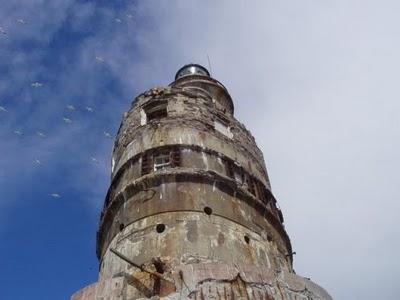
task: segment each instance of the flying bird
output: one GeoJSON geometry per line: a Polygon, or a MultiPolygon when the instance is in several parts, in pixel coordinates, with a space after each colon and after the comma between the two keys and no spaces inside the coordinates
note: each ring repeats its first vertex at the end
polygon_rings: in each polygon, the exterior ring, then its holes
{"type": "Polygon", "coordinates": [[[86,107],[86,110],[89,112],[94,112],[94,109],[91,107],[86,107]]]}
{"type": "Polygon", "coordinates": [[[131,14],[126,14],[127,17],[131,19],[132,17],[133,19],[133,15],[131,14]]]}
{"type": "Polygon", "coordinates": [[[19,130],[14,130],[14,133],[17,135],[21,136],[24,134],[19,130]]]}
{"type": "Polygon", "coordinates": [[[100,62],[104,62],[104,59],[100,56],[95,56],[95,59],[100,62]]]}
{"type": "Polygon", "coordinates": [[[42,164],[40,163],[42,162],[38,159],[35,159],[34,162],[38,165],[42,164]]]}
{"type": "Polygon", "coordinates": [[[7,33],[4,28],[0,26],[0,33],[4,35],[7,35],[7,33]]]}
{"type": "Polygon", "coordinates": [[[105,137],[112,139],[113,137],[111,134],[105,131],[104,132],[105,137]]]}
{"type": "Polygon", "coordinates": [[[122,23],[122,20],[118,18],[115,18],[115,22],[120,23],[122,23]]]}
{"type": "Polygon", "coordinates": [[[35,88],[38,88],[43,86],[43,84],[39,82],[33,82],[35,83],[31,83],[31,86],[35,88]]]}
{"type": "Polygon", "coordinates": [[[68,124],[72,123],[72,120],[66,117],[63,117],[63,121],[68,124]]]}
{"type": "Polygon", "coordinates": [[[47,136],[42,132],[38,131],[36,133],[38,136],[43,138],[47,136]]]}
{"type": "Polygon", "coordinates": [[[99,162],[96,158],[92,156],[91,158],[90,156],[91,161],[94,163],[98,164],[99,162]]]}
{"type": "Polygon", "coordinates": [[[21,19],[17,19],[16,22],[17,22],[24,25],[25,24],[27,24],[25,20],[21,19]]]}
{"type": "Polygon", "coordinates": [[[8,112],[8,111],[5,107],[1,106],[0,107],[0,111],[4,112],[8,112]]]}
{"type": "Polygon", "coordinates": [[[49,195],[52,196],[54,198],[60,198],[61,196],[61,195],[57,193],[53,193],[49,195]]]}
{"type": "Polygon", "coordinates": [[[67,107],[69,110],[74,111],[75,109],[76,108],[72,105],[67,105],[67,107]]]}

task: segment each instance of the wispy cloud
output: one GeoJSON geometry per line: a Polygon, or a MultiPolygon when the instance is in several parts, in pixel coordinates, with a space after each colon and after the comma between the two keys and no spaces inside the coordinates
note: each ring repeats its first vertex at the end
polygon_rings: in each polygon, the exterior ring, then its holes
{"type": "Polygon", "coordinates": [[[393,257],[400,245],[392,237],[400,235],[397,223],[397,193],[400,145],[399,141],[397,72],[399,68],[398,15],[399,4],[395,1],[331,2],[256,1],[251,4],[237,1],[142,1],[137,4],[126,3],[113,6],[103,2],[25,0],[16,4],[11,1],[1,3],[0,26],[7,34],[0,34],[0,105],[8,111],[0,111],[0,188],[2,195],[0,206],[0,220],[7,221],[4,207],[10,207],[22,201],[18,189],[22,180],[26,189],[43,184],[40,196],[47,197],[54,192],[61,195],[60,201],[68,201],[68,190],[76,190],[87,199],[87,208],[100,208],[109,179],[109,164],[112,142],[104,133],[115,134],[123,112],[136,94],[154,85],[168,84],[178,67],[189,62],[197,62],[207,66],[207,54],[211,59],[213,76],[225,84],[234,99],[237,117],[253,132],[265,156],[274,191],[286,217],[286,225],[296,251],[295,268],[303,275],[311,277],[324,286],[338,299],[396,299],[396,285],[393,281],[400,266],[393,257]],[[30,85],[36,82],[44,85],[36,89],[30,85]],[[23,132],[22,137],[14,134],[15,129],[23,132]],[[37,131],[45,133],[45,139],[38,136],[37,131]],[[72,123],[66,124],[62,118],[70,119],[72,123]]]}

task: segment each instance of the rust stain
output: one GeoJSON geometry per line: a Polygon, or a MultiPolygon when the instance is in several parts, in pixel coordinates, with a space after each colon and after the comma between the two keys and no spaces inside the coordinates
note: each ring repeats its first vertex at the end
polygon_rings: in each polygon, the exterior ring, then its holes
{"type": "Polygon", "coordinates": [[[76,296],[75,300],[93,300],[93,295],[99,295],[103,298],[121,300],[113,294],[117,289],[106,285],[127,270],[132,273],[135,267],[113,256],[109,249],[116,246],[126,254],[127,259],[137,263],[136,268],[144,266],[168,277],[183,281],[181,287],[138,272],[124,277],[120,282],[123,292],[117,291],[128,299],[158,297],[194,299],[265,299],[269,300],[286,295],[292,299],[303,298],[302,291],[292,289],[296,282],[312,290],[302,278],[293,277],[292,257],[287,258],[287,253],[292,253],[291,243],[283,225],[283,217],[276,207],[276,201],[272,193],[261,150],[257,147],[254,137],[234,116],[234,105],[228,91],[221,83],[207,75],[207,70],[198,65],[191,65],[189,70],[203,70],[203,73],[187,73],[166,87],[156,87],[139,95],[124,117],[115,142],[112,157],[113,167],[111,182],[100,217],[99,229],[97,233],[96,252],[101,263],[99,282],[76,296]],[[276,272],[290,272],[285,281],[291,289],[276,284],[276,272]],[[263,269],[266,273],[260,273],[259,269],[269,265],[274,271],[263,269]],[[178,270],[186,270],[178,275],[178,270]]]}
{"type": "Polygon", "coordinates": [[[225,238],[224,234],[220,232],[218,235],[218,239],[217,242],[218,240],[218,245],[220,246],[224,244],[225,238]]]}

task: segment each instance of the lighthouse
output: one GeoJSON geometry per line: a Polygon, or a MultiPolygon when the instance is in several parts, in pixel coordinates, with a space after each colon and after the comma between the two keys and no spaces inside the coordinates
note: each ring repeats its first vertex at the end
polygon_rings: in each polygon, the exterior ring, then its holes
{"type": "Polygon", "coordinates": [[[111,183],[102,209],[97,236],[97,256],[99,260],[99,277],[97,282],[82,289],[72,296],[72,300],[109,299],[332,299],[325,290],[309,279],[296,274],[293,269],[293,251],[289,237],[285,229],[283,214],[272,192],[263,156],[250,132],[234,117],[234,103],[226,87],[211,76],[207,69],[197,64],[188,64],[178,70],[172,83],[165,87],[156,87],[137,96],[124,116],[117,134],[112,155],[111,183]]]}

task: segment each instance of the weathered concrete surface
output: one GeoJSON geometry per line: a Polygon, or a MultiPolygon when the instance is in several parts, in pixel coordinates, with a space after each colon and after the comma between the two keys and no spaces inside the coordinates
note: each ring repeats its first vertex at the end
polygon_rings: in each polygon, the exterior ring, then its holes
{"type": "Polygon", "coordinates": [[[246,266],[236,267],[231,265],[215,263],[207,263],[205,264],[190,264],[177,266],[174,272],[165,274],[165,280],[158,280],[143,272],[131,272],[132,274],[125,273],[125,275],[111,280],[101,281],[96,285],[92,285],[77,293],[73,296],[72,300],[115,299],[123,299],[127,300],[136,299],[212,299],[225,300],[229,299],[264,300],[287,299],[304,300],[315,299],[328,300],[332,299],[325,290],[308,279],[283,271],[278,271],[265,267],[246,266]],[[107,293],[107,297],[101,298],[107,293]],[[121,287],[125,287],[122,292],[121,287]],[[153,289],[156,285],[157,290],[153,289]]]}
{"type": "Polygon", "coordinates": [[[206,98],[197,92],[186,88],[169,87],[162,90],[162,94],[156,98],[147,93],[143,94],[136,98],[135,104],[125,117],[116,140],[113,156],[117,166],[113,174],[131,157],[147,149],[163,145],[174,144],[182,144],[197,145],[223,153],[234,160],[246,167],[250,163],[254,169],[266,176],[266,170],[262,153],[258,148],[252,135],[245,127],[232,116],[217,111],[210,95],[206,98]],[[168,98],[168,117],[157,122],[141,125],[141,117],[142,107],[152,101],[164,101],[168,98]],[[213,129],[215,117],[222,117],[227,120],[233,134],[232,139],[226,137],[213,129]]]}
{"type": "MultiPolygon", "coordinates": [[[[285,255],[291,251],[290,243],[277,218],[266,208],[264,204],[246,191],[239,189],[223,190],[229,188],[228,178],[217,177],[216,174],[199,171],[199,174],[180,169],[180,170],[162,172],[156,176],[150,176],[148,181],[139,181],[133,185],[128,185],[124,190],[123,196],[119,197],[108,210],[104,217],[103,228],[108,228],[98,241],[103,246],[101,256],[104,256],[104,249],[121,230],[119,225],[127,226],[132,223],[141,220],[147,216],[170,212],[186,211],[199,212],[202,219],[209,219],[214,216],[219,216],[239,224],[271,240],[285,255]],[[204,212],[205,207],[211,207],[213,216],[208,216],[204,212]],[[147,187],[143,191],[143,186],[147,187]],[[197,181],[200,177],[201,181],[197,181]]],[[[162,223],[162,219],[157,222],[162,223]]]]}
{"type": "Polygon", "coordinates": [[[308,280],[295,274],[293,268],[293,252],[289,237],[285,230],[283,215],[272,193],[263,156],[250,132],[233,116],[234,108],[231,97],[223,85],[214,79],[203,75],[189,75],[178,79],[165,88],[154,88],[138,96],[130,109],[124,116],[114,145],[111,182],[104,204],[97,235],[97,253],[100,263],[99,282],[73,295],[73,300],[112,299],[306,299],[331,299],[322,288],[308,280]]]}
{"type": "Polygon", "coordinates": [[[177,265],[199,263],[203,262],[228,263],[238,266],[254,265],[263,266],[280,270],[290,270],[290,263],[285,254],[279,250],[275,241],[269,241],[266,236],[249,229],[231,220],[216,214],[208,216],[201,210],[195,211],[166,212],[146,217],[125,227],[112,241],[103,257],[100,272],[100,279],[111,277],[115,274],[129,271],[132,267],[126,262],[109,252],[110,247],[115,249],[127,256],[135,259],[136,263],[140,265],[156,259],[164,263],[164,271],[173,270],[177,265]],[[157,224],[165,224],[165,230],[159,234],[156,229],[157,224]],[[248,244],[244,238],[248,237],[248,244]]]}

